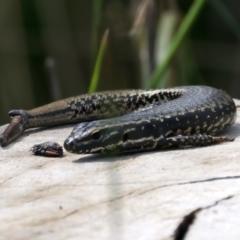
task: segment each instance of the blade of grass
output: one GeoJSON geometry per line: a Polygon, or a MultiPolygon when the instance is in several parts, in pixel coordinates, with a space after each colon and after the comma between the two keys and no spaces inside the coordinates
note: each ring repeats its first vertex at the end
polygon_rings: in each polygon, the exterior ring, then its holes
{"type": "Polygon", "coordinates": [[[108,40],[109,30],[105,30],[103,37],[101,41],[101,42],[98,54],[95,64],[93,73],[90,84],[88,92],[91,93],[96,92],[97,87],[99,79],[102,63],[104,55],[108,40]]]}
{"type": "MultiPolygon", "coordinates": [[[[169,49],[171,42],[172,39],[182,20],[181,15],[178,10],[173,8],[162,12],[157,25],[155,43],[155,66],[160,66],[163,61],[164,61],[169,49]]],[[[173,85],[176,85],[181,79],[178,74],[179,69],[178,69],[177,65],[181,63],[182,65],[182,59],[179,63],[174,66],[170,65],[169,66],[164,75],[163,77],[162,75],[161,82],[163,82],[167,84],[163,87],[169,87],[173,85]]]]}
{"type": "Polygon", "coordinates": [[[239,24],[233,16],[227,9],[221,1],[222,0],[210,0],[209,2],[216,11],[224,21],[224,22],[229,28],[235,36],[239,39],[240,39],[240,26],[239,24]]]}
{"type": "Polygon", "coordinates": [[[149,87],[151,88],[155,88],[159,86],[159,82],[163,87],[165,84],[164,82],[160,82],[165,73],[173,57],[183,41],[186,36],[190,30],[206,2],[206,0],[195,0],[193,4],[191,6],[187,14],[183,20],[176,34],[173,38],[171,43],[167,54],[161,65],[157,66],[150,79],[150,82],[149,87]]]}
{"type": "Polygon", "coordinates": [[[92,18],[92,38],[92,48],[91,46],[92,54],[92,59],[95,59],[97,51],[98,39],[98,32],[101,19],[101,15],[102,11],[103,0],[95,0],[93,1],[92,18]]]}

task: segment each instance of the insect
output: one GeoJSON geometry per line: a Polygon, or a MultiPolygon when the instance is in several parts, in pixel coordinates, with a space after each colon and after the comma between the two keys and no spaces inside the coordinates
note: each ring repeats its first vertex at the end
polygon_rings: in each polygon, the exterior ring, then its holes
{"type": "Polygon", "coordinates": [[[30,151],[35,155],[37,155],[49,157],[61,157],[63,154],[63,150],[61,146],[58,143],[54,142],[46,141],[48,142],[40,143],[42,144],[37,144],[32,147],[31,147],[30,151]]]}

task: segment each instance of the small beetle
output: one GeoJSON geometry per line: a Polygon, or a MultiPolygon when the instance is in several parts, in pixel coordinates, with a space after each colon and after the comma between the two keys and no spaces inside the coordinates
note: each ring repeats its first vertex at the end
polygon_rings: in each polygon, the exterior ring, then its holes
{"type": "Polygon", "coordinates": [[[30,151],[35,155],[37,155],[49,157],[59,157],[63,155],[63,151],[62,146],[61,147],[58,143],[54,142],[46,141],[48,142],[40,143],[42,144],[37,144],[32,147],[31,147],[30,151]]]}

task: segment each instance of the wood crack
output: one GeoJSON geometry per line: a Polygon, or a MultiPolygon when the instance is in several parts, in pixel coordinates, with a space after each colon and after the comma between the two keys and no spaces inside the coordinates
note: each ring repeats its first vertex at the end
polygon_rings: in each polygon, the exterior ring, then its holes
{"type": "Polygon", "coordinates": [[[196,218],[198,213],[201,211],[217,206],[220,202],[226,201],[233,198],[235,196],[231,195],[230,196],[223,198],[214,202],[214,203],[207,206],[198,208],[194,210],[185,216],[178,226],[177,227],[174,233],[173,238],[175,240],[184,240],[190,228],[190,227],[194,222],[196,218]]]}
{"type": "Polygon", "coordinates": [[[155,187],[156,188],[152,188],[138,194],[138,195],[142,195],[155,190],[167,187],[178,186],[192,184],[203,183],[208,182],[221,181],[225,180],[240,179],[240,175],[236,175],[234,176],[217,177],[206,179],[198,180],[185,182],[169,184],[164,185],[155,187]]]}

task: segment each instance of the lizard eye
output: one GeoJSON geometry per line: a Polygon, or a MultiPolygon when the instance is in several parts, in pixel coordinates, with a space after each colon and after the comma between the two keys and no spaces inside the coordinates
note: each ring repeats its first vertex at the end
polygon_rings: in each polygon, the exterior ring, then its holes
{"type": "Polygon", "coordinates": [[[123,142],[126,142],[128,139],[128,133],[125,133],[123,136],[123,142]]]}
{"type": "Polygon", "coordinates": [[[92,134],[91,136],[93,140],[97,140],[101,139],[102,135],[100,132],[101,131],[97,131],[93,133],[92,134]]]}

